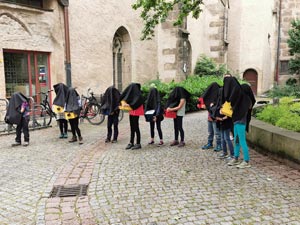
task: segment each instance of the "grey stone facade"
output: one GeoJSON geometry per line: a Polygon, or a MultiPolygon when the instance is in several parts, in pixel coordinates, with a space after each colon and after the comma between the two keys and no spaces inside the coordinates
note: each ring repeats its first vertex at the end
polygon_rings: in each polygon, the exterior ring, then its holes
{"type": "MultiPolygon", "coordinates": [[[[140,40],[143,24],[139,16],[139,11],[135,11],[130,7],[134,0],[125,0],[109,2],[102,0],[97,0],[87,3],[83,0],[71,1],[68,8],[69,18],[72,85],[78,88],[79,92],[83,93],[90,87],[97,93],[103,92],[108,86],[115,84],[121,89],[131,82],[138,82],[142,83],[158,78],[165,82],[182,80],[192,73],[195,65],[200,55],[204,54],[212,58],[218,63],[226,63],[231,71],[242,78],[248,70],[254,71],[256,75],[257,94],[262,93],[272,87],[276,79],[277,46],[278,42],[279,0],[254,1],[238,0],[224,1],[216,0],[206,1],[201,14],[198,20],[188,17],[182,27],[173,27],[173,21],[178,13],[175,9],[166,22],[158,26],[153,39],[145,41],[140,40]]],[[[5,2],[0,2],[0,96],[6,96],[6,87],[4,64],[4,52],[8,50],[18,51],[41,52],[49,54],[49,74],[51,78],[48,83],[49,87],[58,82],[66,82],[65,67],[65,41],[64,16],[63,9],[56,0],[45,2],[44,9],[38,9],[5,2]]],[[[299,0],[282,0],[280,43],[280,60],[286,60],[290,58],[286,41],[291,19],[299,17],[299,0]]],[[[284,83],[285,76],[280,75],[277,83],[284,83]]]]}

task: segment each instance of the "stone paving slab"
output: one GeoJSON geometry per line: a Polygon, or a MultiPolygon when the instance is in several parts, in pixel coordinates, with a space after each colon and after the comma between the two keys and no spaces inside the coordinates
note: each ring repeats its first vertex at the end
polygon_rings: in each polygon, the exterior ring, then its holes
{"type": "Polygon", "coordinates": [[[0,136],[0,224],[106,224],[142,224],[149,225],[184,224],[300,224],[300,197],[299,190],[300,172],[250,150],[252,168],[242,170],[227,166],[225,161],[217,159],[217,154],[211,150],[200,150],[200,146],[206,143],[207,135],[207,112],[198,112],[187,115],[184,119],[187,145],[183,148],[171,147],[167,144],[173,139],[172,119],[165,119],[162,124],[166,144],[162,147],[146,146],[149,139],[149,124],[140,119],[143,149],[137,150],[125,150],[129,137],[128,114],[120,124],[120,138],[117,144],[105,144],[106,124],[94,127],[86,122],[80,125],[85,143],[81,146],[76,143],[71,144],[57,138],[58,127],[31,132],[30,146],[13,148],[9,146],[14,141],[14,136],[0,136]],[[88,196],[57,198],[48,198],[53,185],[74,185],[76,184],[89,184],[88,196]]]}

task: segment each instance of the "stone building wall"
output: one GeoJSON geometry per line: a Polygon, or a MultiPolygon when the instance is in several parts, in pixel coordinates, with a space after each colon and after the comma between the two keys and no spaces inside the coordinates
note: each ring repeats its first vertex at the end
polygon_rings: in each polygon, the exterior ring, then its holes
{"type": "Polygon", "coordinates": [[[229,43],[228,48],[228,67],[233,73],[243,79],[244,72],[250,69],[257,72],[257,93],[260,94],[272,87],[274,82],[276,51],[275,43],[277,39],[276,33],[277,25],[276,26],[277,17],[273,13],[275,5],[273,0],[267,0],[263,1],[255,0],[251,1],[245,0],[231,0],[230,5],[228,23],[228,39],[229,43]]]}
{"type": "MultiPolygon", "coordinates": [[[[291,21],[295,19],[300,19],[300,0],[281,0],[281,20],[280,24],[281,28],[280,37],[280,46],[279,57],[279,61],[283,61],[288,60],[292,57],[291,56],[289,52],[289,48],[287,43],[288,37],[289,39],[288,30],[291,29],[291,21]]],[[[284,73],[280,74],[279,72],[278,79],[279,84],[285,84],[286,81],[291,77],[288,73],[284,74],[284,73]]],[[[277,0],[277,7],[278,9],[280,3],[279,0],[277,0]]],[[[297,79],[299,79],[299,76],[291,76],[297,79]]],[[[279,10],[277,10],[277,13],[279,13],[279,10]]],[[[279,71],[280,69],[280,63],[279,65],[279,71]]]]}
{"type": "MultiPolygon", "coordinates": [[[[90,1],[78,0],[70,1],[69,10],[71,56],[72,74],[72,86],[77,87],[80,93],[84,93],[89,87],[93,89],[95,93],[102,93],[109,86],[113,84],[116,74],[113,59],[113,54],[116,50],[114,40],[120,36],[122,40],[122,60],[121,64],[123,73],[122,88],[131,82],[138,82],[143,83],[158,77],[167,82],[174,80],[178,81],[183,79],[192,72],[199,56],[203,54],[213,58],[219,63],[227,63],[229,69],[242,78],[244,73],[248,68],[257,71],[258,94],[272,87],[275,79],[278,29],[278,0],[230,0],[228,9],[218,0],[206,0],[200,18],[196,20],[188,17],[182,27],[173,27],[173,22],[178,13],[175,9],[166,22],[158,26],[153,39],[145,41],[140,40],[143,23],[139,15],[140,11],[135,11],[130,7],[136,0],[126,0],[112,1],[98,0],[90,1]],[[228,28],[226,25],[228,12],[228,28]],[[224,41],[228,42],[228,46],[224,41]]],[[[39,10],[1,2],[0,7],[0,94],[5,96],[5,87],[3,55],[3,49],[10,49],[49,52],[51,58],[50,63],[52,84],[59,82],[65,82],[65,71],[64,64],[65,56],[63,11],[56,0],[47,1],[49,10],[39,10]]],[[[280,49],[280,60],[290,59],[287,46],[287,32],[290,27],[290,21],[294,18],[299,18],[300,0],[282,0],[282,23],[280,49]]],[[[279,81],[284,80],[284,76],[280,76],[279,81]]]]}
{"type": "Polygon", "coordinates": [[[206,1],[203,7],[203,11],[200,16],[198,20],[193,19],[190,15],[188,18],[187,27],[188,32],[190,32],[189,39],[191,44],[192,60],[192,73],[194,68],[197,61],[201,54],[205,54],[205,55],[214,59],[218,63],[226,63],[226,55],[227,49],[225,48],[224,37],[225,22],[224,17],[225,9],[223,4],[218,0],[212,0],[210,1],[206,1]]]}
{"type": "Polygon", "coordinates": [[[64,61],[64,41],[63,18],[61,9],[55,0],[47,5],[50,10],[41,10],[18,5],[0,2],[0,94],[0,98],[6,96],[5,83],[3,49],[49,52],[51,59],[51,66],[52,83],[61,82],[65,82],[64,61]]]}
{"type": "Polygon", "coordinates": [[[132,81],[142,83],[148,80],[155,79],[158,73],[157,64],[157,39],[146,41],[141,41],[140,39],[143,26],[142,21],[139,16],[139,12],[132,9],[133,0],[122,0],[116,1],[96,0],[87,2],[84,0],[71,1],[69,9],[70,15],[71,58],[72,64],[72,78],[73,86],[79,87],[80,92],[85,92],[89,86],[96,93],[103,93],[107,87],[113,84],[113,40],[118,29],[122,26],[123,33],[127,32],[126,44],[127,48],[126,52],[127,56],[123,58],[123,72],[127,71],[131,71],[131,75],[123,78],[123,89],[132,81]]]}

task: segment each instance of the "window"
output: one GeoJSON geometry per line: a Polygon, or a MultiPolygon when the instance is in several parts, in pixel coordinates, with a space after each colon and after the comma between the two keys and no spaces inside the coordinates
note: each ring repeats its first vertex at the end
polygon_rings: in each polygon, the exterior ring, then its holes
{"type": "Polygon", "coordinates": [[[6,98],[10,98],[13,93],[19,91],[25,95],[34,97],[35,102],[40,102],[40,96],[37,94],[40,92],[44,92],[48,91],[50,87],[49,60],[49,53],[37,52],[32,52],[11,50],[4,50],[4,68],[5,72],[6,94],[6,98]]]}
{"type": "Polygon", "coordinates": [[[39,8],[43,8],[43,0],[5,0],[2,2],[7,2],[14,3],[22,5],[34,7],[39,8]]]}
{"type": "Polygon", "coordinates": [[[283,75],[288,75],[289,73],[289,65],[288,67],[289,61],[287,60],[281,60],[280,63],[280,74],[283,75]]]}

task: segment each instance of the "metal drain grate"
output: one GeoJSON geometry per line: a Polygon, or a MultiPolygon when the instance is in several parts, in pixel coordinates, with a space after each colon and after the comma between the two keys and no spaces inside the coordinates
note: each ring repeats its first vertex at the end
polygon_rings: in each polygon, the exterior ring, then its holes
{"type": "Polygon", "coordinates": [[[68,197],[79,196],[83,196],[87,195],[87,193],[88,185],[79,185],[75,186],[54,186],[51,192],[50,197],[50,198],[57,197],[68,197]]]}

